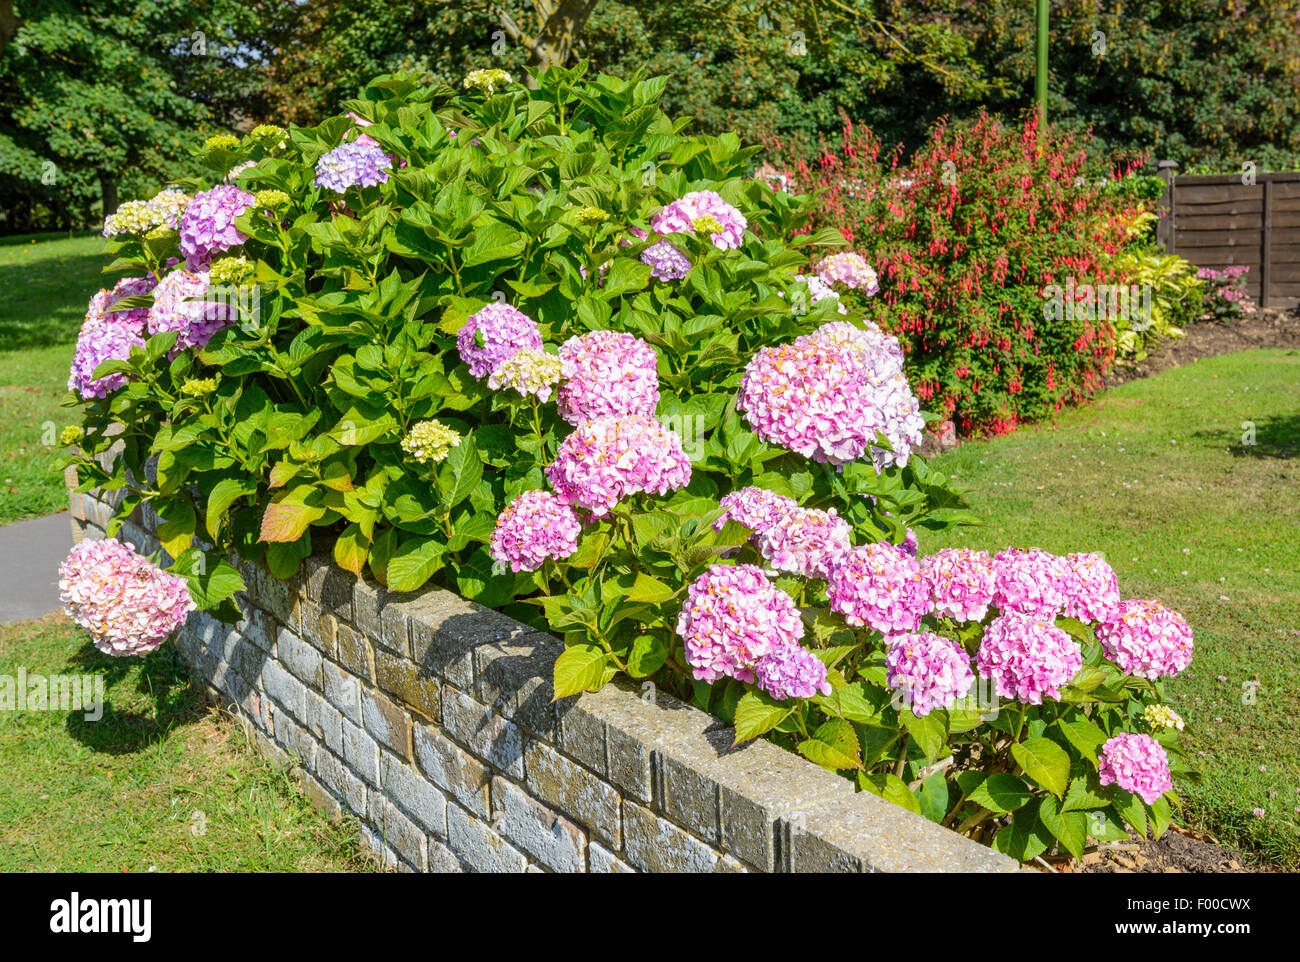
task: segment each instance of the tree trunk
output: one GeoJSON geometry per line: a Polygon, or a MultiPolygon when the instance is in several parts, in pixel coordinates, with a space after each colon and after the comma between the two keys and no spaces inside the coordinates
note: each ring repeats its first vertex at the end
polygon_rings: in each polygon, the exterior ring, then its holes
{"type": "Polygon", "coordinates": [[[118,205],[118,190],[117,181],[111,172],[100,170],[98,174],[101,185],[101,193],[104,218],[117,211],[118,205]]]}
{"type": "Polygon", "coordinates": [[[13,0],[0,0],[0,52],[1,54],[18,31],[19,19],[15,13],[13,0]]]}
{"type": "MultiPolygon", "coordinates": [[[[545,69],[551,66],[564,66],[570,58],[579,36],[598,0],[532,0],[540,27],[535,34],[526,34],[503,8],[495,7],[495,12],[504,30],[512,40],[524,46],[528,52],[527,64],[545,69]]],[[[529,77],[528,86],[536,86],[529,77]]]]}

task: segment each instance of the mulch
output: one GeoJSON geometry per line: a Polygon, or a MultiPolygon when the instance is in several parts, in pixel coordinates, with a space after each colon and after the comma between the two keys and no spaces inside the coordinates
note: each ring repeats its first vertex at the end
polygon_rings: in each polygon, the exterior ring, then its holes
{"type": "MultiPolygon", "coordinates": [[[[1238,850],[1221,845],[1212,838],[1174,825],[1157,841],[1149,836],[1143,843],[1133,835],[1128,843],[1113,843],[1085,853],[1080,861],[1068,856],[1047,861],[1051,868],[1061,874],[1130,873],[1249,873],[1274,870],[1250,865],[1238,850]]],[[[1035,862],[1030,867],[1047,871],[1035,862]]]]}

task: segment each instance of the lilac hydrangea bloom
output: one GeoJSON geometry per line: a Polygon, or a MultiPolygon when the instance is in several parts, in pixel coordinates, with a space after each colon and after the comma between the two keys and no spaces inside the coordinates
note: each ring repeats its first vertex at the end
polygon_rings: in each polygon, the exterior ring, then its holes
{"type": "Polygon", "coordinates": [[[128,379],[124,373],[112,373],[95,380],[92,372],[106,360],[126,360],[132,347],[145,347],[145,342],[139,331],[139,325],[134,327],[88,316],[79,333],[67,387],[78,392],[85,399],[102,398],[124,386],[128,379]]]}
{"type": "Polygon", "coordinates": [[[797,644],[804,634],[804,626],[794,599],[774,585],[758,567],[751,565],[734,566],[714,564],[689,586],[687,599],[680,612],[676,630],[684,643],[686,658],[696,679],[712,682],[725,677],[753,683],[755,663],[778,647],[797,644]]]}
{"type": "Polygon", "coordinates": [[[315,181],[316,185],[340,193],[353,186],[364,187],[379,185],[388,181],[392,161],[380,146],[368,135],[359,135],[355,141],[344,143],[323,155],[317,162],[315,181]]]}
{"type": "Polygon", "coordinates": [[[956,642],[928,632],[895,636],[890,639],[890,647],[886,657],[887,685],[903,695],[906,704],[916,717],[924,717],[937,708],[948,708],[967,695],[975,680],[968,655],[956,642]]]}
{"type": "Polygon", "coordinates": [[[667,241],[661,241],[647,247],[640,255],[641,262],[651,267],[651,276],[658,281],[670,281],[682,279],[688,274],[692,266],[691,261],[667,241]]]}
{"type": "Polygon", "coordinates": [[[603,417],[653,413],[659,401],[657,355],[649,344],[629,333],[601,330],[569,338],[559,349],[563,378],[557,393],[558,412],[564,420],[575,425],[585,420],[603,417]]]}
{"type": "Polygon", "coordinates": [[[499,517],[490,541],[490,553],[496,562],[509,565],[513,572],[537,570],[548,558],[565,558],[574,552],[583,526],[571,506],[550,492],[531,490],[522,493],[506,506],[499,517]]]}
{"type": "Polygon", "coordinates": [[[457,347],[462,359],[469,367],[471,375],[477,378],[483,378],[492,374],[501,362],[523,349],[542,350],[543,342],[539,328],[532,319],[508,304],[492,302],[473,314],[457,334],[457,347]]]}
{"type": "Polygon", "coordinates": [[[828,695],[832,693],[825,664],[812,652],[798,644],[784,643],[773,648],[755,663],[753,671],[758,687],[777,700],[785,700],[789,698],[810,698],[817,694],[828,695]]]}
{"type": "Polygon", "coordinates": [[[219,185],[207,191],[197,193],[187,206],[180,220],[179,231],[179,246],[189,268],[195,270],[206,267],[214,255],[243,244],[248,237],[235,226],[236,218],[255,203],[255,196],[234,185],[219,185]]]}
{"type": "Polygon", "coordinates": [[[238,311],[236,305],[225,300],[205,300],[210,290],[210,277],[206,271],[192,272],[179,268],[165,275],[154,290],[154,302],[149,311],[145,324],[148,335],[154,335],[169,331],[178,332],[178,338],[167,356],[173,358],[187,349],[201,349],[206,347],[212,336],[238,319],[238,311]]]}

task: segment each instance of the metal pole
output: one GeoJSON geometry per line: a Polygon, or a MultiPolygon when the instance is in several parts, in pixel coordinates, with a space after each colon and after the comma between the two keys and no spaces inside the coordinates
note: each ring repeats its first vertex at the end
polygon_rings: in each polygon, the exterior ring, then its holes
{"type": "Polygon", "coordinates": [[[1045,126],[1047,118],[1046,110],[1048,73],[1049,0],[1037,0],[1037,54],[1036,97],[1040,126],[1045,126]]]}

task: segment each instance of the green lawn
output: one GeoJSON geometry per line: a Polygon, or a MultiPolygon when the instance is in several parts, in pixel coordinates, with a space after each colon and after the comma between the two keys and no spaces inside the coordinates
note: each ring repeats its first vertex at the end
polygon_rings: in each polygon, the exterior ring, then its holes
{"type": "Polygon", "coordinates": [[[64,453],[57,443],[58,432],[72,419],[58,404],[64,394],[76,337],[90,297],[106,279],[100,270],[110,260],[102,254],[103,239],[94,236],[40,240],[0,245],[0,290],[6,292],[0,310],[0,525],[52,513],[67,506],[58,464],[64,453]]]}
{"type": "Polygon", "coordinates": [[[333,823],[316,811],[290,778],[258,754],[235,723],[206,707],[169,644],[144,659],[113,659],[95,651],[86,634],[60,615],[0,628],[0,674],[15,680],[20,666],[32,674],[97,675],[105,680],[103,718],[90,722],[81,711],[13,710],[0,714],[0,871],[146,872],[151,871],[371,871],[375,864],[363,855],[355,822],[333,823]]]}
{"type": "Polygon", "coordinates": [[[936,460],[936,466],[970,488],[972,506],[988,525],[940,535],[920,533],[922,553],[957,545],[994,550],[1013,544],[1053,551],[1102,551],[1118,573],[1124,597],[1159,598],[1184,615],[1195,631],[1196,651],[1191,670],[1167,683],[1167,691],[1192,732],[1193,757],[1203,768],[1202,782],[1179,786],[1189,804],[1186,821],[1274,863],[1300,865],[1300,625],[1300,351],[1247,351],[1208,359],[1109,391],[1088,407],[1063,413],[1055,426],[1027,428],[993,441],[968,443],[936,460]],[[1243,683],[1260,682],[1253,704],[1243,704],[1243,683]],[[1255,426],[1253,445],[1241,443],[1251,426],[1255,426]],[[1267,813],[1261,820],[1251,813],[1257,806],[1267,813]]]}

